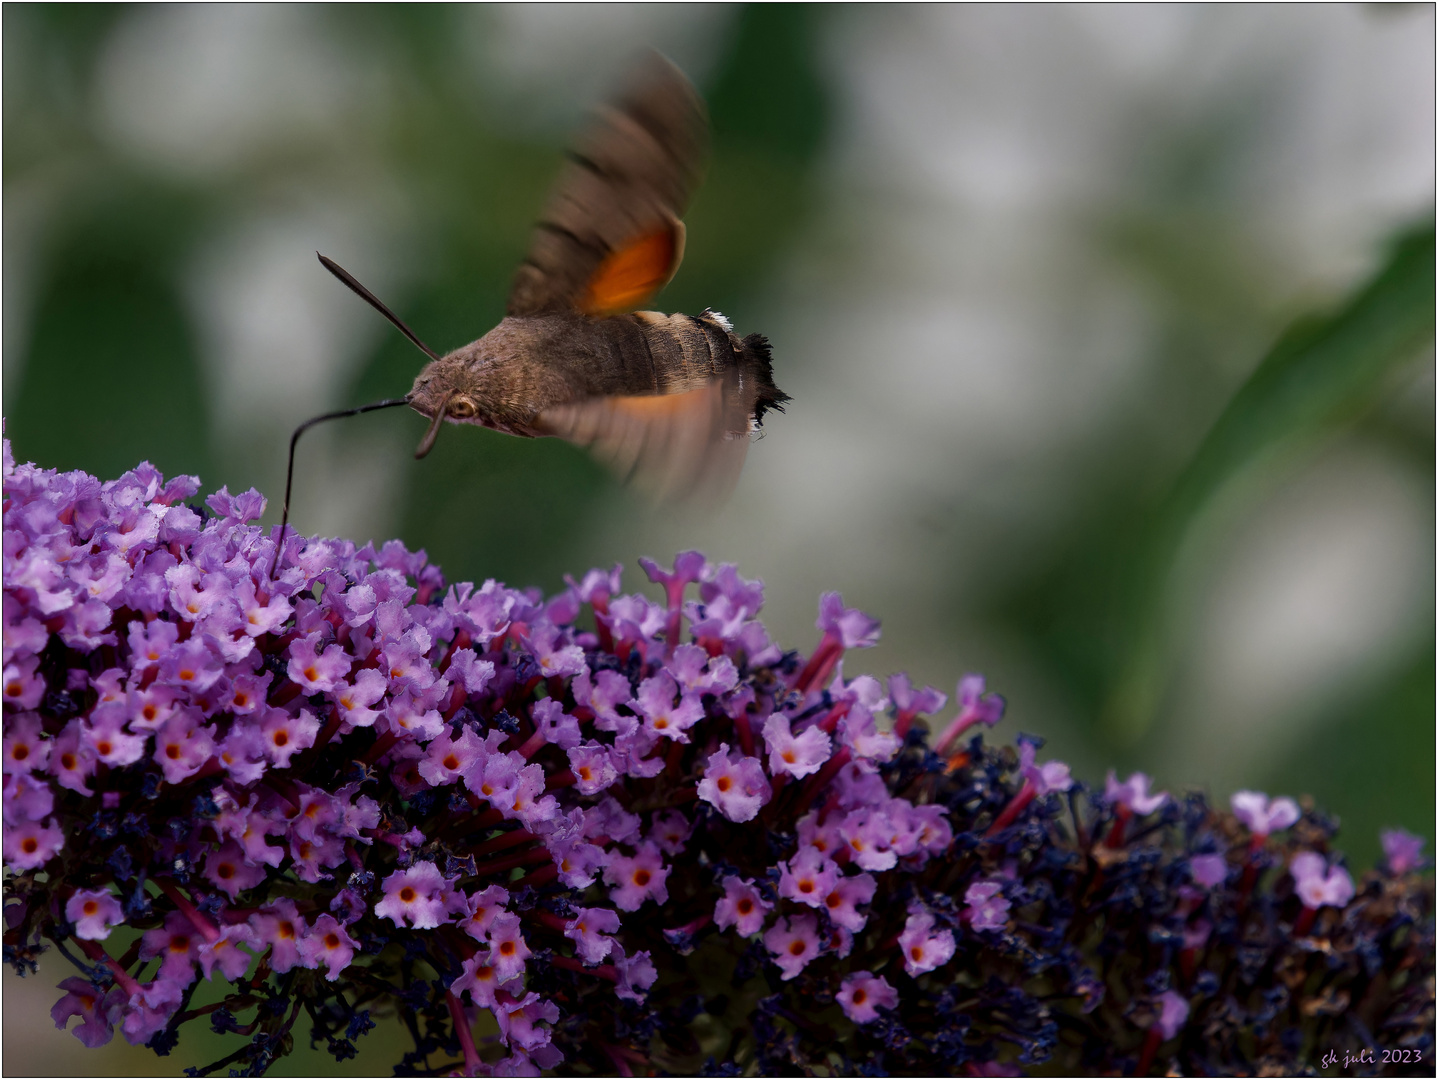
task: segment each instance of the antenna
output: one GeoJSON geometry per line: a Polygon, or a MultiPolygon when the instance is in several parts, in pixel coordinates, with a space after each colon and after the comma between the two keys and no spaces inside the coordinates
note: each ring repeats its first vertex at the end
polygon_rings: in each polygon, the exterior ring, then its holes
{"type": "Polygon", "coordinates": [[[316,254],[321,264],[344,284],[373,307],[396,327],[414,344],[432,360],[438,360],[442,358],[421,341],[413,331],[364,286],[345,270],[332,260],[317,251],[316,254]]]}
{"type": "Polygon", "coordinates": [[[357,415],[377,410],[409,404],[409,397],[394,399],[388,399],[346,410],[333,412],[314,417],[300,424],[293,433],[290,440],[281,528],[276,545],[275,555],[270,566],[269,580],[273,581],[275,569],[281,554],[285,537],[291,493],[296,444],[301,434],[309,428],[324,421],[357,415]]]}

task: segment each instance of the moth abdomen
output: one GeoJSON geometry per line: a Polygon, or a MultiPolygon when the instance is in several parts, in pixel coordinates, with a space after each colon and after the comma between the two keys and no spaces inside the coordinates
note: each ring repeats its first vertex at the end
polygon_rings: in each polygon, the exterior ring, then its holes
{"type": "Polygon", "coordinates": [[[765,414],[770,410],[784,412],[784,405],[791,397],[778,388],[773,379],[771,348],[768,340],[762,333],[752,333],[740,340],[742,361],[756,388],[752,414],[755,425],[761,425],[765,414]]]}

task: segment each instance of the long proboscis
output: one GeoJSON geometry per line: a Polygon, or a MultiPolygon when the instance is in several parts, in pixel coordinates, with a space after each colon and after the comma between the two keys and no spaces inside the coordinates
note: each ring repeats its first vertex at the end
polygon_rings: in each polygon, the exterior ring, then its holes
{"type": "Polygon", "coordinates": [[[410,404],[410,398],[404,397],[372,403],[350,409],[332,412],[311,418],[298,426],[290,438],[281,527],[269,576],[272,581],[282,551],[285,538],[292,487],[294,459],[298,439],[310,427],[325,421],[363,414],[368,412],[410,404]]]}

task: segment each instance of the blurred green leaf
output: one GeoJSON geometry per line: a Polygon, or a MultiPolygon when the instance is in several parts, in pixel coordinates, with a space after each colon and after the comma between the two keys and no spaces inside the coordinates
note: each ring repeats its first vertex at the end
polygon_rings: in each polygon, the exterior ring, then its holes
{"type": "Polygon", "coordinates": [[[1130,742],[1150,727],[1165,686],[1169,659],[1164,624],[1167,582],[1179,549],[1192,524],[1217,491],[1240,472],[1274,452],[1296,453],[1364,415],[1392,384],[1394,373],[1409,364],[1434,334],[1434,231],[1430,222],[1399,237],[1384,267],[1334,314],[1299,321],[1280,339],[1228,404],[1160,506],[1127,580],[1117,675],[1103,708],[1102,721],[1111,736],[1130,742]]]}
{"type": "Polygon", "coordinates": [[[1435,707],[1435,641],[1431,635],[1422,635],[1408,654],[1332,702],[1314,722],[1304,726],[1300,738],[1261,781],[1265,790],[1275,793],[1305,793],[1321,808],[1343,807],[1339,844],[1356,871],[1373,865],[1379,853],[1379,830],[1400,826],[1430,837],[1435,793],[1434,755],[1438,750],[1433,719],[1435,707]]]}

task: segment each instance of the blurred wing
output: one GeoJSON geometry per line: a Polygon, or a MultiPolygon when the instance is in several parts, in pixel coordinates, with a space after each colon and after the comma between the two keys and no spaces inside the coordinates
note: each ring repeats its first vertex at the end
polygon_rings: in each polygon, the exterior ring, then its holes
{"type": "Polygon", "coordinates": [[[749,441],[749,414],[743,403],[734,377],[715,378],[698,389],[666,395],[600,397],[549,409],[539,416],[541,430],[587,448],[622,480],[629,481],[659,500],[722,500],[731,492],[742,468],[749,441]]]}
{"type": "Polygon", "coordinates": [[[685,76],[667,60],[653,54],[630,93],[616,105],[602,110],[566,163],[534,234],[529,252],[516,275],[508,301],[508,315],[523,316],[576,309],[589,314],[606,315],[639,308],[672,278],[683,256],[684,230],[680,220],[698,183],[709,136],[703,103],[685,76]]]}

